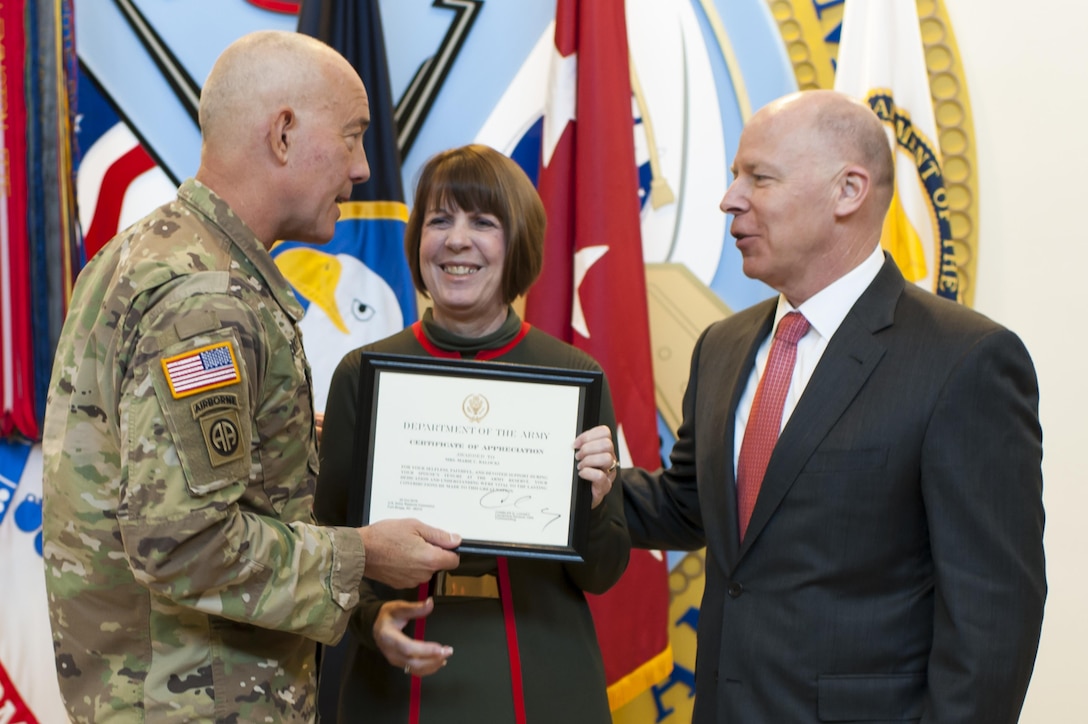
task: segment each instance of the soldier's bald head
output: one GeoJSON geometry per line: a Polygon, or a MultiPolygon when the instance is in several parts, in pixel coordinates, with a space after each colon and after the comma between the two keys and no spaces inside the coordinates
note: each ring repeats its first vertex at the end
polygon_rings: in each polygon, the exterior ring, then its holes
{"type": "Polygon", "coordinates": [[[369,168],[362,145],[363,134],[369,124],[369,104],[365,88],[356,70],[341,54],[316,39],[293,32],[261,31],[241,37],[220,54],[201,93],[200,118],[203,140],[197,181],[213,190],[267,247],[280,238],[325,242],[332,236],[338,202],[350,196],[352,186],[369,178],[369,168]]]}
{"type": "Polygon", "coordinates": [[[304,107],[319,100],[333,73],[354,71],[341,55],[321,41],[299,33],[269,30],[249,33],[228,46],[218,58],[202,89],[199,111],[199,120],[205,144],[236,143],[278,107],[304,107]]]}

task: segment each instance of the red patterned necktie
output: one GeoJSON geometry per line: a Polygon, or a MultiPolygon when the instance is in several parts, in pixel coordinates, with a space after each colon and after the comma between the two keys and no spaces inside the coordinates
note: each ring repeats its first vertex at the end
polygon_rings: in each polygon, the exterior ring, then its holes
{"type": "Polygon", "coordinates": [[[780,321],[772,343],[768,361],[762,377],[759,382],[744,434],[738,461],[737,478],[738,521],[741,541],[743,541],[768,463],[780,432],[784,401],[791,381],[797,353],[797,344],[811,326],[800,312],[790,312],[780,321]]]}

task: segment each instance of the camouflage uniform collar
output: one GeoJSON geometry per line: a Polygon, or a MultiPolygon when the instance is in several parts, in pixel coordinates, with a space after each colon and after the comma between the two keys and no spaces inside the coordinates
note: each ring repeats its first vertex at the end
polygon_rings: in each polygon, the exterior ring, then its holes
{"type": "Polygon", "coordinates": [[[241,254],[287,314],[297,322],[303,317],[304,311],[291,288],[272,258],[251,229],[233,211],[224,200],[217,195],[212,190],[195,179],[191,178],[183,182],[178,191],[178,198],[206,219],[209,224],[219,229],[223,235],[241,254]]]}

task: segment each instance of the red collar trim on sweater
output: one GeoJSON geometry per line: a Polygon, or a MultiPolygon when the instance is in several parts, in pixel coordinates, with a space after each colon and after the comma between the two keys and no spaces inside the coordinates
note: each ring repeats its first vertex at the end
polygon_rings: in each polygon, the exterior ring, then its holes
{"type": "MultiPolygon", "coordinates": [[[[520,343],[531,329],[531,325],[523,320],[519,332],[511,341],[499,348],[481,350],[475,354],[474,359],[484,361],[495,359],[507,353],[520,343]]],[[[423,330],[422,323],[418,320],[411,327],[413,333],[417,340],[432,357],[459,359],[463,356],[458,352],[451,350],[445,350],[438,347],[427,337],[423,330]]]]}

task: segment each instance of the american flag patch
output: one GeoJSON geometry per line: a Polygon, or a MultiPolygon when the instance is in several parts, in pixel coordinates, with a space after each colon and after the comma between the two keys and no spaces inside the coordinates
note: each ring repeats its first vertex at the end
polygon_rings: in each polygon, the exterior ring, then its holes
{"type": "Polygon", "coordinates": [[[180,398],[207,390],[237,383],[240,377],[231,342],[224,342],[205,347],[172,357],[162,359],[162,365],[174,398],[180,398]]]}

